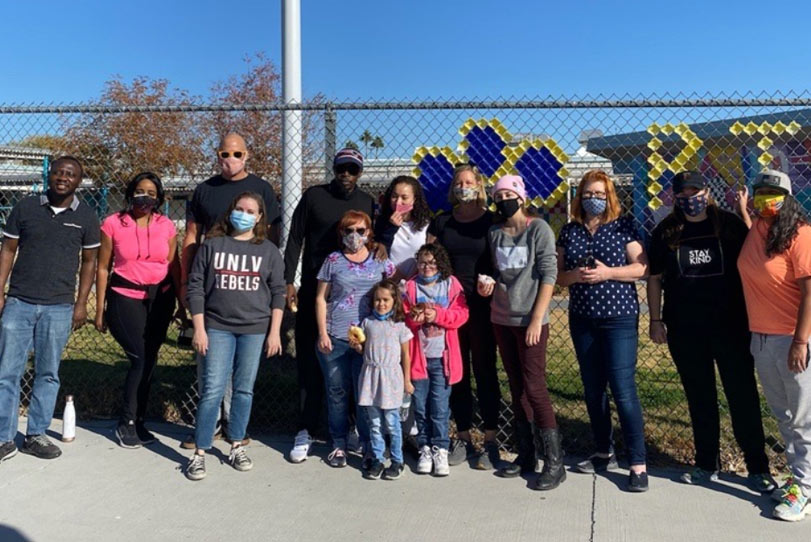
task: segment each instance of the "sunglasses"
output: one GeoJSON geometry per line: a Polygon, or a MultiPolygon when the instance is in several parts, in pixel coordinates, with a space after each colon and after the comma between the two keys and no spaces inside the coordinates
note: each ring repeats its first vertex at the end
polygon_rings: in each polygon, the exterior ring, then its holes
{"type": "Polygon", "coordinates": [[[242,151],[236,151],[232,152],[226,151],[218,151],[217,156],[222,159],[227,159],[232,156],[235,158],[240,159],[244,157],[246,153],[242,151]]]}
{"type": "Polygon", "coordinates": [[[356,164],[341,164],[337,166],[336,165],[335,170],[336,174],[340,174],[346,172],[354,176],[358,175],[361,171],[360,167],[356,164]]]}
{"type": "Polygon", "coordinates": [[[366,233],[367,229],[365,228],[349,228],[345,229],[345,234],[349,234],[356,233],[362,236],[366,233]]]}

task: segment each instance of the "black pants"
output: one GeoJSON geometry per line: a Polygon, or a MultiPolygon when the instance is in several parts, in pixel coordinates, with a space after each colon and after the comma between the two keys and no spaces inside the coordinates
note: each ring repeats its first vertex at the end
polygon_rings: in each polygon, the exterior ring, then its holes
{"type": "Polygon", "coordinates": [[[715,373],[716,364],[729,406],[734,436],[743,453],[749,473],[768,473],[768,461],[765,451],[765,442],[759,400],[754,371],[754,362],[749,349],[751,335],[745,329],[729,330],[721,326],[710,328],[686,328],[669,324],[667,337],[669,348],[683,385],[688,404],[693,429],[696,452],[696,466],[706,470],[717,470],[719,465],[720,422],[715,373]]]}
{"type": "Polygon", "coordinates": [[[298,311],[296,315],[295,334],[297,373],[300,396],[298,430],[305,429],[312,435],[318,431],[324,393],[324,384],[321,369],[315,353],[318,332],[315,317],[315,298],[317,282],[315,277],[302,277],[302,282],[298,292],[298,311]]]}
{"type": "Polygon", "coordinates": [[[501,400],[496,363],[496,344],[490,319],[489,301],[472,298],[469,304],[469,319],[458,331],[463,367],[463,375],[461,381],[453,385],[450,402],[451,409],[456,425],[457,431],[467,431],[472,427],[473,407],[473,400],[471,382],[471,368],[476,381],[477,398],[485,430],[497,430],[501,400]]]}
{"type": "Polygon", "coordinates": [[[152,375],[156,364],[159,350],[165,339],[175,306],[174,288],[170,287],[164,292],[159,292],[151,304],[146,300],[136,299],[124,296],[110,289],[107,297],[106,320],[111,334],[124,350],[130,362],[130,367],[125,381],[123,408],[121,418],[124,422],[143,419],[147,407],[152,375]]]}

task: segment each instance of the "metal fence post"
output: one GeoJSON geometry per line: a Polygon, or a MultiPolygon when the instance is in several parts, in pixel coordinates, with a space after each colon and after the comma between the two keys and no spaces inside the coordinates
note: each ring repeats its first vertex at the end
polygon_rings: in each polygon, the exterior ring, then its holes
{"type": "Polygon", "coordinates": [[[325,182],[331,181],[333,175],[332,168],[332,162],[337,150],[336,146],[337,130],[337,116],[330,103],[326,105],[325,116],[325,160],[324,165],[325,169],[324,178],[325,182]]]}
{"type": "MultiPolygon", "coordinates": [[[[301,63],[300,0],[284,0],[282,4],[283,36],[283,60],[282,65],[283,101],[287,106],[300,104],[302,95],[301,84],[301,63]]],[[[294,209],[301,196],[302,172],[302,110],[285,109],[283,116],[283,164],[281,190],[282,194],[282,210],[294,209]]],[[[282,247],[286,244],[292,217],[292,213],[283,213],[282,222],[282,247]]]]}

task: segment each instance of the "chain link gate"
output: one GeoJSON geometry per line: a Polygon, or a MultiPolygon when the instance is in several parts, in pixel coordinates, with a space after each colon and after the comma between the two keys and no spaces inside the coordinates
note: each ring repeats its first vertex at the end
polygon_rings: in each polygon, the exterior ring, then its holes
{"type": "MultiPolygon", "coordinates": [[[[568,220],[569,202],[578,181],[586,170],[601,168],[614,178],[625,211],[631,214],[645,236],[670,210],[669,183],[675,171],[697,168],[710,180],[712,193],[723,208],[732,209],[737,188],[748,184],[764,165],[788,172],[794,183],[795,195],[807,210],[811,209],[811,95],[653,96],[639,98],[414,102],[316,103],[294,107],[302,112],[302,188],[330,180],[334,150],[355,145],[366,157],[361,187],[378,197],[397,175],[415,175],[423,183],[433,209],[448,211],[445,199],[453,165],[472,161],[491,181],[508,172],[521,173],[540,212],[557,233],[568,220]]],[[[103,217],[122,208],[124,185],[139,171],[153,171],[163,178],[168,198],[163,212],[174,221],[181,237],[185,226],[185,206],[196,185],[216,172],[215,144],[221,134],[236,129],[247,139],[250,155],[247,169],[270,181],[280,194],[281,164],[281,119],[285,106],[267,105],[106,106],[100,105],[0,106],[0,225],[21,196],[41,191],[49,161],[62,154],[76,155],[85,166],[85,179],[78,194],[103,217]]],[[[649,341],[645,287],[638,284],[641,305],[637,379],[651,461],[689,461],[693,454],[691,424],[680,380],[666,348],[649,341]]],[[[88,325],[72,335],[61,364],[61,396],[73,393],[80,418],[117,416],[128,362],[117,342],[88,325]]],[[[591,437],[579,372],[567,326],[568,292],[557,289],[551,305],[547,380],[568,453],[590,453],[591,437]]],[[[285,355],[262,363],[257,377],[251,428],[294,432],[298,402],[291,314],[285,313],[285,355]]],[[[148,416],[193,424],[197,397],[194,354],[177,343],[179,328],[173,323],[159,357],[148,416]]],[[[722,422],[722,464],[735,469],[743,463],[733,439],[725,397],[719,393],[722,422]]],[[[500,442],[509,447],[511,414],[506,377],[500,367],[502,398],[500,442]]],[[[768,408],[762,399],[766,437],[775,448],[780,438],[768,408]]],[[[27,405],[33,375],[30,367],[23,380],[22,409],[27,405]]],[[[284,204],[282,214],[289,219],[294,207],[284,204]]],[[[96,312],[92,294],[89,314],[96,312]]]]}

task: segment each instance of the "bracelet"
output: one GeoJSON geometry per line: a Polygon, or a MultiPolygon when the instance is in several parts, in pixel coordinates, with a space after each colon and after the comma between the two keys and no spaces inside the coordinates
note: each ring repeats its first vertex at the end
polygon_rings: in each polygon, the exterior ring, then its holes
{"type": "Polygon", "coordinates": [[[664,320],[660,319],[650,319],[651,324],[652,323],[657,322],[661,322],[664,320]]]}
{"type": "Polygon", "coordinates": [[[792,342],[793,344],[802,345],[808,345],[808,340],[800,340],[796,338],[793,338],[792,342]]]}

